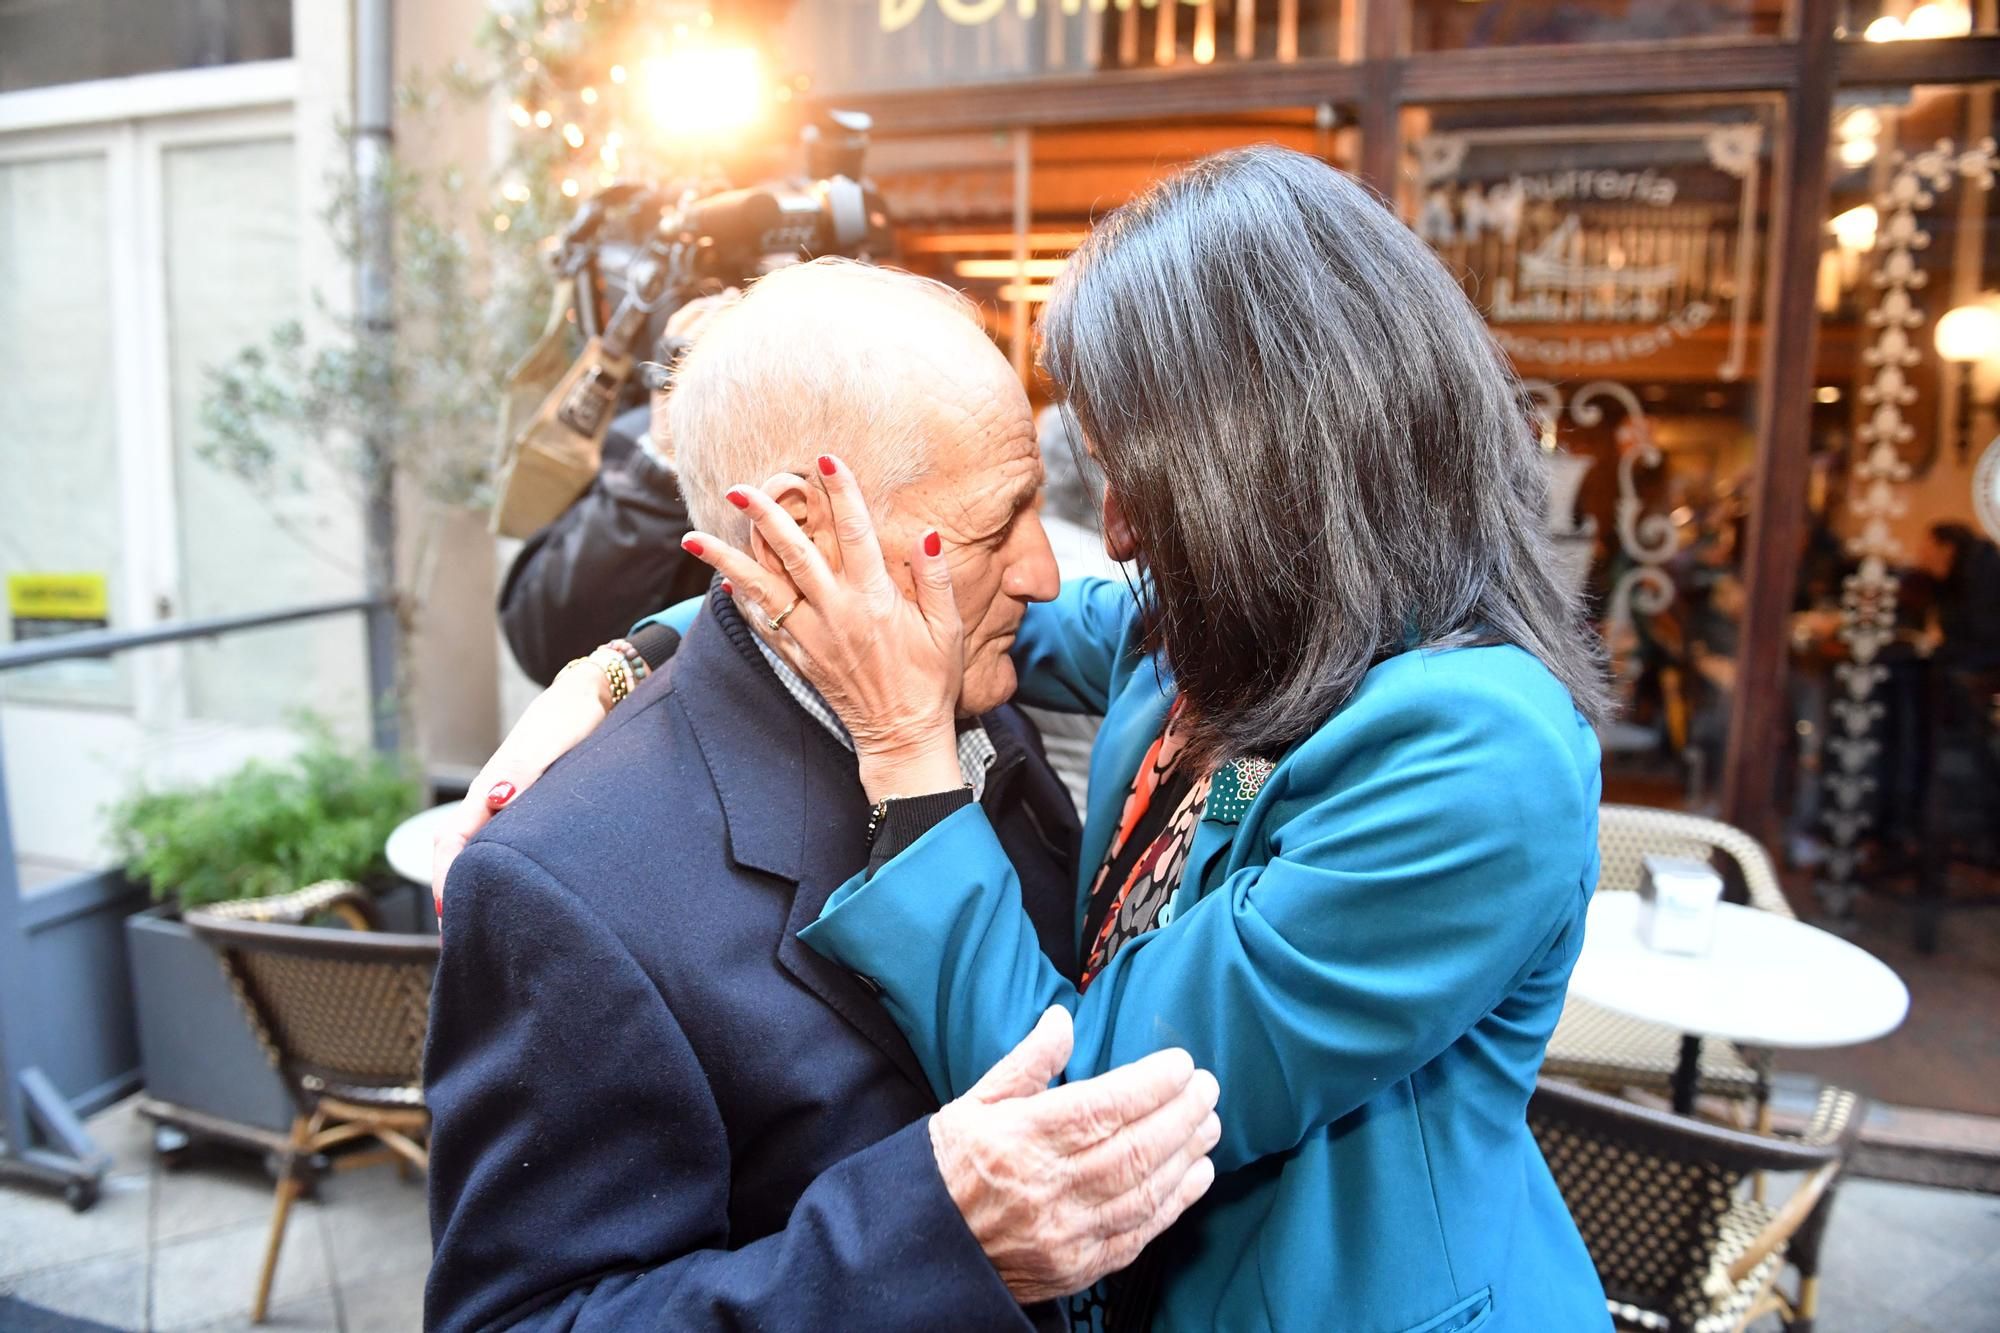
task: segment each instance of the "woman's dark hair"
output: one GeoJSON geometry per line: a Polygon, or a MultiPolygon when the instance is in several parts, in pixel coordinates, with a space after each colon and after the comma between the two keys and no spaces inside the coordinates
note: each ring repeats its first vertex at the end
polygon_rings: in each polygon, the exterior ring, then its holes
{"type": "Polygon", "coordinates": [[[1379,660],[1408,649],[1513,643],[1543,661],[1592,723],[1608,716],[1601,648],[1576,595],[1559,579],[1545,534],[1547,482],[1524,396],[1474,308],[1436,256],[1365,188],[1319,160],[1268,145],[1220,153],[1171,176],[1102,221],[1077,253],[1054,292],[1043,326],[1042,362],[1074,413],[1139,544],[1147,647],[1163,649],[1189,710],[1190,742],[1206,758],[1276,753],[1324,723],[1379,660]]]}

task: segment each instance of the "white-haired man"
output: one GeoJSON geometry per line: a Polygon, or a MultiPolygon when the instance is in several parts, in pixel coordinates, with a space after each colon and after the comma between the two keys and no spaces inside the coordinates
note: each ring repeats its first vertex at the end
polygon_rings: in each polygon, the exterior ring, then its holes
{"type": "MultiPolygon", "coordinates": [[[[797,941],[833,889],[869,861],[869,818],[849,739],[828,709],[749,629],[743,609],[718,588],[693,620],[675,657],[543,781],[507,806],[456,860],[427,1061],[434,1258],[426,1311],[432,1327],[1014,1328],[1060,1317],[1043,1301],[1087,1286],[1173,1220],[1207,1181],[1197,1166],[1213,1140],[1214,1081],[1173,1051],[1091,1081],[1046,1089],[1068,1056],[1067,1026],[1054,1014],[970,1095],[939,1110],[909,1047],[863,983],[797,941]]],[[[911,276],[823,262],[778,272],[713,321],[682,365],[667,410],[684,491],[706,531],[744,533],[724,494],[730,483],[778,473],[765,488],[837,559],[815,456],[837,450],[866,485],[886,544],[935,530],[952,551],[954,587],[968,631],[960,762],[1012,856],[1050,958],[1073,959],[1075,815],[1028,729],[1004,703],[1015,685],[1007,650],[1026,604],[1055,594],[1055,565],[1034,513],[1041,472],[1026,396],[956,297],[911,276]]],[[[556,685],[597,696],[583,666],[556,685]]]]}

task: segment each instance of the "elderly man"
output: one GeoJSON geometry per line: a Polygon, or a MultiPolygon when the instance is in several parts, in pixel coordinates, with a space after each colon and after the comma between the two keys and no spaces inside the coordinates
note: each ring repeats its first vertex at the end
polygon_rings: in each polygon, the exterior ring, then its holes
{"type": "MultiPolygon", "coordinates": [[[[1058,1318],[1049,1302],[1125,1262],[1192,1199],[1213,1134],[1214,1081],[1176,1051],[1051,1091],[1070,1044],[1059,1010],[965,1099],[939,1109],[910,1049],[865,984],[797,941],[833,889],[868,862],[872,829],[849,740],[823,702],[752,634],[739,607],[718,588],[695,617],[674,660],[470,843],[454,864],[425,1075],[434,1122],[431,1174],[434,1262],[426,1298],[431,1327],[883,1329],[1018,1328],[1058,1318]]],[[[1075,816],[1028,729],[1004,703],[1015,684],[1006,650],[1027,602],[1055,594],[1055,565],[1034,513],[1041,472],[1026,397],[954,295],[908,275],[824,262],[776,273],[716,321],[684,363],[667,410],[688,502],[705,531],[735,531],[723,488],[838,450],[866,484],[885,533],[944,533],[968,633],[961,763],[1012,856],[1051,959],[1073,959],[1075,816]]],[[[797,474],[770,483],[810,534],[832,546],[823,492],[797,474]]]]}

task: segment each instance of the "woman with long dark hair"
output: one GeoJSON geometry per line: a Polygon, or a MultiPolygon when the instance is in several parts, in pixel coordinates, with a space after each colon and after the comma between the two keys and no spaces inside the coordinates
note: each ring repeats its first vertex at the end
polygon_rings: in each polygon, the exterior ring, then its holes
{"type": "Polygon", "coordinates": [[[1217,155],[1171,177],[1100,224],[1061,277],[1043,323],[1043,363],[1106,479],[1106,550],[1142,571],[1135,587],[1086,580],[1028,611],[1013,651],[1021,703],[1101,714],[1078,884],[1079,980],[1073,985],[1041,955],[999,841],[963,788],[952,714],[963,632],[950,608],[948,555],[932,533],[906,553],[919,594],[910,599],[887,578],[860,488],[838,459],[819,463],[840,536],[838,571],[761,490],[739,487],[759,535],[756,559],[705,533],[693,538],[782,656],[820,691],[853,736],[876,823],[871,866],[835,894],[805,942],[873,981],[944,1099],[962,1092],[1055,1004],[1074,1015],[1073,1078],[1179,1045],[1221,1081],[1213,1191],[1127,1271],[1078,1305],[1082,1327],[1353,1329],[1382,1333],[1605,1328],[1609,1319],[1591,1263],[1526,1125],[1525,1108],[1579,948],[1597,869],[1598,750],[1592,725],[1606,713],[1598,647],[1543,538],[1546,485],[1521,394],[1475,310],[1433,255],[1366,190],[1314,158],[1261,147],[1217,155]]]}

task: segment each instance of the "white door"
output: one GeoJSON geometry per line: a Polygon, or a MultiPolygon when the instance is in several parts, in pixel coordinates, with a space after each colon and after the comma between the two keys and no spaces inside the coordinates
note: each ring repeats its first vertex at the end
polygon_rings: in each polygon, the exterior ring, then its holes
{"type": "MultiPolygon", "coordinates": [[[[83,125],[0,131],[0,575],[53,575],[70,588],[103,587],[106,619],[117,628],[260,610],[356,594],[361,585],[355,502],[335,472],[313,466],[306,446],[286,443],[311,480],[303,490],[263,495],[203,458],[202,403],[210,370],[308,310],[314,284],[302,269],[302,236],[322,223],[305,206],[289,101],[270,97],[272,82],[205,70],[175,76],[203,109],[148,108],[148,113],[83,125]],[[216,79],[244,86],[249,105],[216,107],[216,79]]],[[[29,885],[107,863],[102,810],[140,782],[192,781],[294,744],[293,710],[309,708],[358,737],[365,716],[360,619],[349,617],[0,675],[0,718],[15,840],[29,885]]]]}

